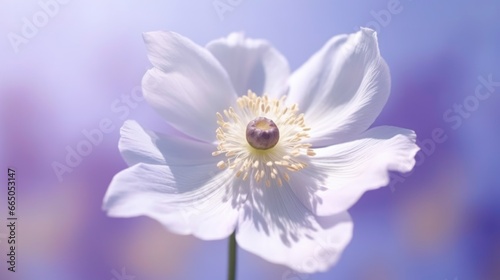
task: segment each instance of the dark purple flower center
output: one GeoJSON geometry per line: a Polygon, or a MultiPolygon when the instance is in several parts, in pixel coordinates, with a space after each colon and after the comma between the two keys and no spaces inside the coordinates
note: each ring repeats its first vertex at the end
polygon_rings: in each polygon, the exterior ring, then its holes
{"type": "Polygon", "coordinates": [[[258,117],[248,123],[246,131],[246,138],[249,144],[256,149],[262,150],[266,150],[274,147],[278,143],[280,135],[279,130],[275,123],[271,120],[264,117],[258,117]]]}

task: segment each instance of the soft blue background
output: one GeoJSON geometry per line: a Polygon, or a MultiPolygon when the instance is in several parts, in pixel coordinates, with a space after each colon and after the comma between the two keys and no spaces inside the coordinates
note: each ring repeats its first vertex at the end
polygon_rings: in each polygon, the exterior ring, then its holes
{"type": "MultiPolygon", "coordinates": [[[[112,175],[126,167],[117,150],[119,128],[125,119],[136,119],[150,128],[163,129],[162,120],[142,101],[118,113],[111,106],[125,106],[119,99],[135,90],[149,66],[141,32],[161,29],[176,31],[201,44],[235,31],[244,31],[248,36],[268,39],[289,59],[292,69],[296,69],[333,35],[352,32],[359,26],[372,26],[381,10],[387,10],[393,0],[254,1],[244,0],[220,20],[212,4],[213,0],[129,1],[68,1],[16,54],[7,34],[21,32],[24,17],[31,19],[41,8],[37,1],[0,0],[0,186],[6,183],[6,166],[15,167],[18,173],[18,278],[6,270],[5,239],[6,191],[2,186],[0,206],[0,279],[61,280],[114,279],[113,269],[119,272],[123,269],[137,280],[175,279],[225,279],[227,241],[204,242],[189,236],[176,236],[166,231],[156,222],[145,218],[109,219],[101,210],[102,198],[112,175]],[[67,146],[74,148],[84,137],[81,131],[96,129],[100,121],[108,117],[113,123],[113,129],[71,173],[64,174],[60,183],[52,168],[52,162],[64,162],[67,146]]],[[[392,96],[376,124],[389,124],[415,129],[420,140],[431,139],[434,128],[443,129],[447,140],[419,156],[419,164],[411,175],[389,187],[367,193],[351,210],[355,226],[354,237],[338,264],[328,272],[312,275],[293,274],[286,267],[270,264],[245,251],[239,250],[238,279],[318,279],[490,280],[500,279],[500,121],[500,86],[455,128],[442,117],[446,111],[473,97],[480,76],[500,82],[500,1],[450,1],[400,0],[397,13],[378,24],[380,48],[392,71],[392,96]]]]}

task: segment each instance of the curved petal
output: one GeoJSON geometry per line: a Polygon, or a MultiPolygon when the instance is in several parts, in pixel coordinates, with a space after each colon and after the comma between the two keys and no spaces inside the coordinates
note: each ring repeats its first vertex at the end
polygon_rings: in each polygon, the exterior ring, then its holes
{"type": "Polygon", "coordinates": [[[192,234],[201,239],[210,240],[226,238],[235,230],[238,214],[238,208],[240,203],[232,185],[232,173],[225,171],[219,172],[215,165],[177,166],[154,165],[139,163],[117,174],[111,182],[104,199],[103,207],[111,217],[132,217],[146,215],[158,221],[171,231],[178,234],[192,234]]]}
{"type": "Polygon", "coordinates": [[[202,142],[179,136],[159,134],[145,129],[138,123],[132,120],[126,120],[120,130],[120,138],[118,146],[122,156],[129,166],[139,163],[157,164],[166,165],[185,165],[214,163],[215,159],[212,157],[211,153],[216,150],[216,146],[213,144],[202,142]]]}
{"type": "Polygon", "coordinates": [[[370,129],[361,135],[359,139],[353,141],[331,146],[324,148],[314,149],[317,155],[312,158],[307,168],[301,170],[299,174],[291,174],[291,186],[298,198],[316,215],[325,216],[345,211],[349,208],[362,196],[364,192],[384,186],[389,183],[389,171],[406,172],[411,171],[415,164],[414,156],[420,148],[415,144],[416,136],[413,131],[401,128],[385,126],[370,129]]]}
{"type": "Polygon", "coordinates": [[[316,147],[331,145],[342,142],[363,132],[370,126],[379,114],[387,101],[390,91],[390,75],[388,67],[379,52],[376,34],[373,30],[362,28],[359,32],[349,35],[337,36],[328,41],[324,47],[310,58],[305,64],[292,74],[290,81],[289,103],[297,103],[302,111],[304,111],[307,124],[311,127],[311,142],[316,147]]]}
{"type": "Polygon", "coordinates": [[[143,34],[148,51],[148,57],[154,67],[146,72],[142,81],[144,96],[148,103],[160,113],[168,123],[180,131],[200,140],[211,142],[215,140],[215,131],[217,127],[216,118],[216,112],[226,109],[236,101],[236,95],[227,74],[215,57],[208,51],[182,36],[172,32],[151,32],[143,34]]]}
{"type": "Polygon", "coordinates": [[[301,203],[287,185],[282,187],[274,186],[267,188],[256,188],[252,195],[248,197],[243,208],[240,213],[236,236],[237,242],[240,247],[259,256],[268,261],[279,264],[285,265],[296,271],[303,273],[312,273],[326,270],[336,263],[344,249],[350,241],[352,236],[353,225],[349,214],[345,212],[334,216],[317,218],[301,204],[301,203]]]}
{"type": "Polygon", "coordinates": [[[285,93],[287,85],[287,80],[290,74],[290,70],[286,58],[266,41],[254,39],[245,38],[243,33],[231,33],[228,37],[215,40],[207,44],[207,48],[219,61],[226,70],[230,77],[237,94],[245,95],[249,89],[258,94],[265,94],[278,97],[285,93]]]}

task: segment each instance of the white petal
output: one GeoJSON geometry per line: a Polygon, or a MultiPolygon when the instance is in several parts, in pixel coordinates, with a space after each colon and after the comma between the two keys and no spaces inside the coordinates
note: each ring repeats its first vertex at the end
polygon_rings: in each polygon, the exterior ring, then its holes
{"type": "Polygon", "coordinates": [[[291,175],[292,188],[302,202],[316,215],[325,216],[330,215],[344,211],[351,207],[366,191],[385,186],[389,183],[389,171],[408,172],[414,167],[415,163],[414,157],[419,148],[415,143],[416,134],[412,131],[396,127],[382,126],[370,129],[361,135],[359,139],[353,141],[322,148],[314,149],[317,155],[313,157],[307,167],[299,172],[291,175]]]}
{"type": "Polygon", "coordinates": [[[379,114],[387,101],[390,91],[390,75],[388,67],[380,55],[377,41],[376,32],[364,28],[360,31],[350,35],[343,35],[334,37],[319,51],[291,76],[290,83],[289,103],[298,103],[300,109],[305,112],[306,124],[311,127],[310,135],[314,146],[325,146],[342,142],[365,131],[373,122],[379,114]]]}
{"type": "Polygon", "coordinates": [[[227,74],[215,57],[207,50],[197,45],[188,39],[172,32],[151,32],[143,34],[148,50],[148,56],[154,67],[145,74],[142,82],[145,99],[164,117],[167,122],[180,131],[203,141],[211,142],[215,140],[216,118],[216,113],[226,109],[236,101],[236,95],[227,74]]]}
{"type": "Polygon", "coordinates": [[[279,96],[285,93],[287,80],[290,74],[289,66],[285,57],[274,48],[266,40],[261,40],[245,38],[242,33],[232,33],[226,38],[217,39],[207,44],[207,48],[220,62],[226,70],[230,77],[237,94],[245,95],[249,89],[260,95],[265,93],[271,96],[279,96]]]}
{"type": "Polygon", "coordinates": [[[296,271],[303,273],[312,273],[326,270],[336,263],[344,249],[351,240],[353,225],[349,214],[345,212],[334,216],[318,218],[312,215],[296,197],[288,186],[272,186],[268,188],[257,188],[255,193],[247,198],[244,208],[240,212],[236,236],[237,242],[240,247],[259,256],[268,261],[279,264],[285,265],[296,271]]]}
{"type": "Polygon", "coordinates": [[[209,240],[226,238],[235,230],[238,214],[238,201],[232,185],[232,174],[226,171],[218,172],[215,165],[179,166],[151,165],[140,163],[129,168],[115,175],[104,198],[103,208],[107,211],[109,216],[116,217],[132,217],[146,215],[158,221],[171,231],[178,234],[192,234],[199,238],[209,240]]]}
{"type": "Polygon", "coordinates": [[[126,120],[120,130],[120,138],[118,146],[122,156],[129,166],[139,163],[160,164],[166,164],[164,157],[155,144],[156,139],[158,138],[156,134],[152,132],[144,130],[136,121],[126,120]]]}
{"type": "Polygon", "coordinates": [[[136,121],[128,120],[122,126],[120,132],[121,137],[118,146],[123,157],[129,166],[139,163],[143,163],[169,165],[177,165],[200,164],[213,163],[214,159],[211,153],[217,149],[215,145],[190,139],[188,138],[175,135],[165,135],[146,130],[139,125],[136,121]]]}

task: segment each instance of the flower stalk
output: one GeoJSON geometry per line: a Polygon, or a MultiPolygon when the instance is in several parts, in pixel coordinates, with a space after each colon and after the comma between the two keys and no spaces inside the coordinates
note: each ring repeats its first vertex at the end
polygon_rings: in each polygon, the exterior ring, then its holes
{"type": "Polygon", "coordinates": [[[235,235],[234,231],[229,238],[229,244],[228,265],[228,280],[236,280],[236,272],[237,252],[237,247],[235,235]]]}

